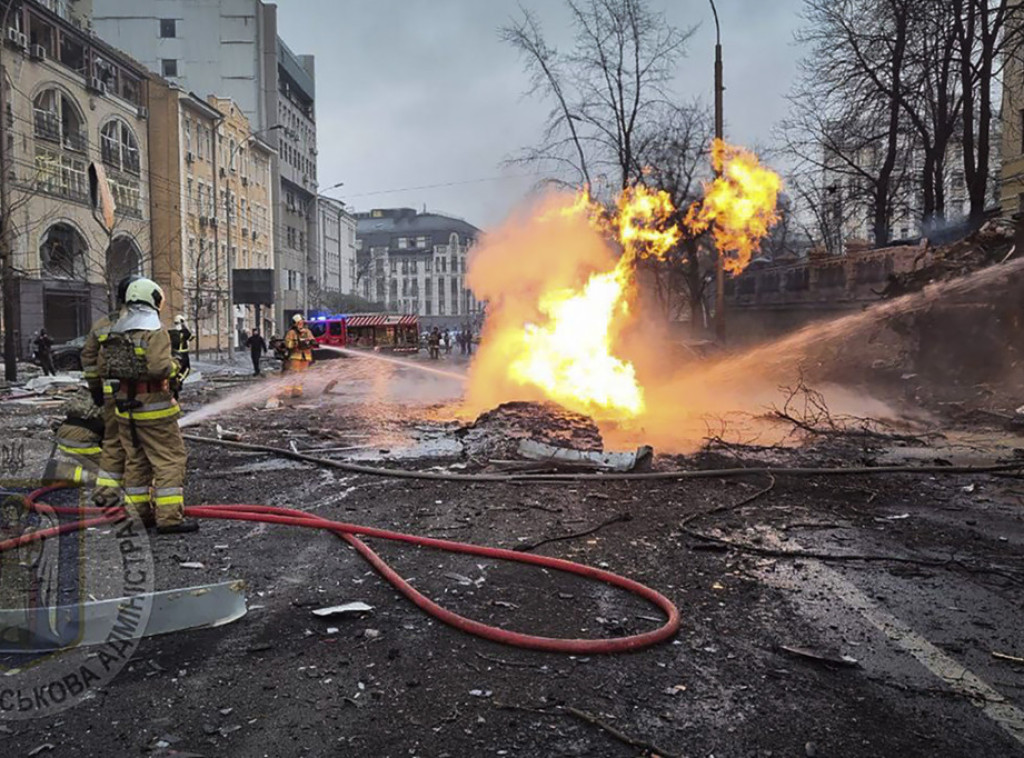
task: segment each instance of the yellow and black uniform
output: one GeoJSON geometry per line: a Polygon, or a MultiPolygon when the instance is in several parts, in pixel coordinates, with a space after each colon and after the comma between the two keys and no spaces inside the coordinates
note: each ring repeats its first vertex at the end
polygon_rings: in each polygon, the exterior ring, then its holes
{"type": "Polygon", "coordinates": [[[118,379],[119,385],[115,397],[115,411],[121,442],[127,454],[124,476],[125,500],[137,510],[145,522],[154,519],[158,529],[177,526],[183,523],[184,494],[183,490],[187,455],[177,420],[181,410],[172,392],[180,367],[172,357],[170,335],[160,324],[156,312],[135,318],[146,305],[129,304],[100,352],[99,368],[101,376],[118,379]],[[127,360],[122,357],[126,351],[130,353],[127,360]],[[130,366],[132,352],[136,361],[130,366]]]}
{"type": "Polygon", "coordinates": [[[179,319],[175,323],[174,327],[169,330],[171,345],[172,355],[178,362],[180,366],[180,381],[183,382],[190,372],[190,343],[192,335],[183,320],[179,319]]]}
{"type": "Polygon", "coordinates": [[[74,396],[65,407],[66,417],[56,431],[56,442],[57,454],[52,457],[47,466],[45,479],[67,482],[76,485],[89,485],[95,481],[101,455],[104,431],[103,410],[95,405],[84,389],[81,394],[74,396]]]}
{"type": "Polygon", "coordinates": [[[84,377],[94,400],[102,409],[104,428],[101,452],[93,497],[94,502],[105,507],[111,507],[121,502],[126,454],[121,442],[115,411],[114,398],[114,381],[101,378],[98,365],[100,349],[109,336],[112,325],[120,315],[116,312],[95,322],[87,335],[81,354],[84,377]]]}
{"type": "Polygon", "coordinates": [[[286,357],[283,363],[283,371],[285,375],[292,374],[291,380],[284,385],[284,392],[286,396],[295,397],[301,397],[303,392],[303,385],[298,375],[305,371],[313,360],[313,349],[317,344],[315,338],[303,321],[296,321],[285,335],[284,345],[286,357]]]}

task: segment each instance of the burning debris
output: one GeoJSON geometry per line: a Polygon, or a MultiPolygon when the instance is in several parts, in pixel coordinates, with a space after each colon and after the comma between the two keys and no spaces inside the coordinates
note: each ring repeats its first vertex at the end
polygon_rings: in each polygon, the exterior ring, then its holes
{"type": "Polygon", "coordinates": [[[590,452],[602,452],[604,443],[600,431],[592,419],[549,402],[509,402],[483,413],[471,424],[456,432],[462,439],[468,457],[486,460],[499,459],[507,460],[517,457],[521,440],[530,440],[561,448],[569,448],[590,452]]]}
{"type": "Polygon", "coordinates": [[[623,190],[612,212],[595,202],[585,190],[575,196],[550,195],[525,218],[516,217],[487,237],[471,258],[467,281],[477,297],[489,303],[482,344],[470,372],[467,405],[475,413],[509,400],[553,401],[567,409],[590,416],[603,428],[628,427],[640,430],[651,424],[662,424],[667,410],[680,410],[676,402],[669,408],[651,398],[667,394],[658,388],[670,382],[672,369],[665,360],[664,335],[638,326],[636,269],[638,261],[663,258],[676,248],[686,234],[700,234],[711,228],[730,272],[741,272],[776,218],[775,205],[780,183],[778,176],[761,166],[751,153],[719,142],[713,146],[713,160],[722,175],[705,187],[705,199],[689,210],[684,228],[674,221],[678,215],[667,194],[638,185],[623,190]]]}

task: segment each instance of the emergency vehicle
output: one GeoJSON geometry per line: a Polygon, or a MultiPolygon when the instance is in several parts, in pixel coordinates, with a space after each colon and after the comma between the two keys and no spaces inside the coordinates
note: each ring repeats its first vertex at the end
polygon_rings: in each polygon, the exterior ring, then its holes
{"type": "Polygon", "coordinates": [[[329,347],[366,349],[391,352],[417,352],[419,348],[419,325],[417,316],[385,313],[370,313],[321,316],[311,318],[307,324],[320,346],[329,347]]]}

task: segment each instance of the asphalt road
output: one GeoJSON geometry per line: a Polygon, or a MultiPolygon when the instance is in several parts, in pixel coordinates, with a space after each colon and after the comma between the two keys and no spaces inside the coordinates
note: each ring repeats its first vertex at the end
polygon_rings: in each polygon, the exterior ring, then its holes
{"type": "MultiPolygon", "coordinates": [[[[738,503],[766,487],[766,480],[550,485],[474,485],[354,476],[253,454],[195,445],[191,447],[189,502],[253,502],[293,506],[342,520],[503,547],[586,530],[621,512],[632,517],[588,536],[551,543],[537,551],[603,566],[664,591],[682,610],[682,629],[673,641],[634,654],[585,658],[518,650],[475,639],[432,620],[403,599],[342,542],[330,535],[263,525],[214,522],[192,537],[152,538],[160,588],[245,579],[250,612],[229,626],[144,640],[127,668],[95,698],[47,720],[0,722],[0,748],[4,756],[204,755],[223,756],[633,756],[645,754],[730,757],[792,756],[996,758],[1024,755],[1024,663],[995,655],[1024,658],[1024,485],[1007,478],[907,476],[779,479],[772,490],[749,503],[684,522],[692,514],[738,503]],[[340,619],[317,619],[312,609],[353,600],[375,607],[368,615],[340,619]]],[[[604,637],[646,630],[659,624],[656,610],[618,590],[548,572],[376,542],[382,554],[420,589],[460,613],[519,630],[562,636],[604,637]]],[[[311,447],[380,433],[381,418],[341,406],[234,411],[220,420],[255,441],[311,447]]],[[[19,408],[1,417],[7,435],[27,440],[29,461],[49,450],[35,411],[19,408]]],[[[856,450],[793,451],[801,462],[858,464],[856,450]]],[[[428,422],[391,412],[387,432],[428,422]]]]}

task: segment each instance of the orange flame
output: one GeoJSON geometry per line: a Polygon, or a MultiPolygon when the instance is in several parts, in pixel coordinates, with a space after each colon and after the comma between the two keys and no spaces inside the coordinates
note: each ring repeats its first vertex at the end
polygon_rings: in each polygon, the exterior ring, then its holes
{"type": "Polygon", "coordinates": [[[686,215],[685,224],[696,235],[713,225],[713,234],[717,248],[724,257],[724,268],[735,275],[746,268],[755,252],[759,250],[761,241],[779,219],[775,210],[778,193],[781,188],[781,179],[777,174],[761,165],[756,155],[742,148],[715,139],[712,146],[712,163],[719,177],[704,185],[705,195],[702,202],[694,204],[686,215]]]}

